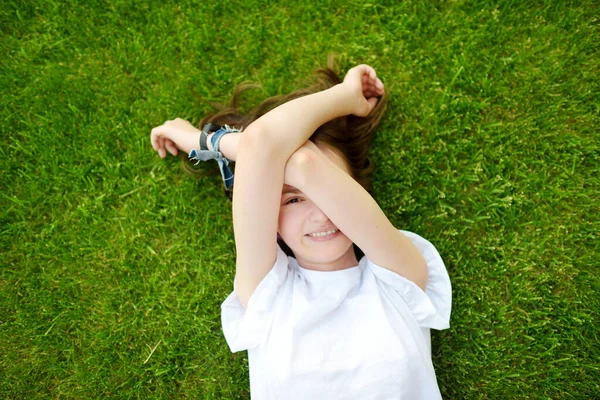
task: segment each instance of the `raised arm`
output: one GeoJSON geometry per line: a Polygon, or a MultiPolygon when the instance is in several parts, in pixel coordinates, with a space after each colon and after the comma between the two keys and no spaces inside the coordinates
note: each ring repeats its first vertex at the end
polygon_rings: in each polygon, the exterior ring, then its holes
{"type": "Polygon", "coordinates": [[[376,76],[375,70],[371,67],[363,64],[350,69],[345,76],[343,83],[321,92],[293,100],[278,107],[262,117],[249,126],[248,130],[255,125],[265,143],[264,145],[275,149],[288,157],[307,141],[317,128],[326,122],[338,117],[351,114],[361,117],[367,116],[375,106],[378,100],[376,96],[381,96],[384,92],[384,85],[376,76]]]}
{"type": "Polygon", "coordinates": [[[260,137],[264,147],[275,149],[286,159],[290,156],[308,140],[318,127],[330,120],[353,113],[348,101],[349,95],[340,84],[326,90],[292,100],[272,110],[249,125],[245,131],[246,135],[254,134],[260,137]]]}
{"type": "MultiPolygon", "coordinates": [[[[245,131],[259,131],[262,144],[278,150],[287,158],[297,149],[302,146],[320,125],[336,117],[351,114],[362,116],[368,115],[377,102],[376,96],[383,95],[383,83],[377,78],[374,69],[366,65],[360,65],[348,71],[342,85],[338,85],[328,90],[291,101],[267,113],[248,127],[245,131]],[[328,106],[320,108],[323,103],[328,106]]],[[[163,159],[167,152],[177,156],[179,150],[189,154],[192,149],[197,148],[201,131],[189,122],[180,118],[176,118],[152,129],[151,136],[152,146],[163,159]]],[[[220,151],[227,159],[236,161],[238,148],[242,132],[224,135],[220,142],[220,151]]],[[[212,150],[211,140],[207,140],[208,148],[212,150]]]]}
{"type": "MultiPolygon", "coordinates": [[[[224,135],[220,149],[225,157],[236,161],[236,182],[233,195],[233,213],[236,248],[236,290],[241,302],[245,306],[256,288],[276,261],[276,238],[280,199],[284,178],[288,184],[299,187],[302,174],[293,172],[301,171],[304,161],[302,152],[295,153],[297,149],[305,143],[318,127],[332,119],[349,114],[367,116],[378,101],[376,97],[383,94],[383,85],[371,67],[362,65],[349,70],[343,83],[324,91],[293,100],[276,108],[255,121],[241,134],[224,135]]],[[[180,149],[189,153],[197,144],[200,131],[184,120],[176,119],[153,129],[151,136],[153,148],[164,158],[167,150],[175,156],[180,149]]]]}
{"type": "MultiPolygon", "coordinates": [[[[348,93],[339,85],[330,89],[293,100],[269,112],[250,125],[241,136],[239,144],[236,165],[236,180],[233,193],[233,215],[236,250],[236,271],[235,290],[243,306],[247,307],[250,298],[258,285],[273,266],[277,255],[277,243],[276,239],[281,193],[284,181],[285,168],[289,158],[312,134],[319,126],[332,119],[348,113],[348,93]]],[[[291,175],[286,183],[296,185],[301,183],[294,181],[291,175]]],[[[302,157],[292,157],[295,163],[302,164],[302,157]]]]}
{"type": "Polygon", "coordinates": [[[302,148],[303,162],[303,179],[298,181],[298,189],[314,202],[329,219],[339,229],[354,243],[358,246],[373,263],[396,273],[417,284],[421,289],[425,290],[428,277],[427,265],[424,258],[408,237],[395,228],[368,192],[350,176],[325,156],[317,146],[309,142],[302,148]]]}

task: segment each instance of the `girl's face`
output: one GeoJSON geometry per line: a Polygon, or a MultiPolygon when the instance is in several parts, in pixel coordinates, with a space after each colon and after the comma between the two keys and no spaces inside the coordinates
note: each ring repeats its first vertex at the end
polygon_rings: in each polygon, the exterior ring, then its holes
{"type": "MultiPolygon", "coordinates": [[[[278,233],[293,252],[297,261],[303,268],[326,271],[336,270],[348,268],[358,264],[355,254],[352,241],[339,230],[335,233],[327,236],[314,237],[308,236],[312,233],[330,231],[337,228],[312,200],[307,197],[300,191],[292,186],[284,185],[282,190],[281,203],[278,224],[278,233]]],[[[319,148],[337,165],[349,174],[349,170],[343,159],[336,153],[324,147],[319,148]]]]}

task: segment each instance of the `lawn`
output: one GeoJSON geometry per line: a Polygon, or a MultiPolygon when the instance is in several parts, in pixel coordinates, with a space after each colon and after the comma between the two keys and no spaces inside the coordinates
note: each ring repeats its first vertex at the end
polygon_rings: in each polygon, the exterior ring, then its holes
{"type": "Polygon", "coordinates": [[[375,166],[374,196],[395,227],[416,232],[434,243],[445,261],[454,287],[451,329],[432,333],[433,359],[442,395],[450,399],[567,399],[592,398],[600,394],[600,279],[597,274],[600,261],[600,57],[597,1],[408,1],[398,2],[319,1],[277,2],[247,1],[40,1],[32,2],[0,1],[0,73],[1,159],[0,234],[0,398],[249,398],[247,356],[230,353],[220,327],[220,305],[232,289],[236,261],[230,204],[217,172],[198,178],[185,173],[180,158],[159,159],[148,140],[151,128],[177,116],[196,123],[213,109],[209,102],[226,102],[239,82],[253,81],[263,86],[246,94],[244,110],[264,98],[298,89],[331,52],[337,55],[344,70],[360,62],[374,65],[390,93],[389,108],[370,150],[375,166]]]}

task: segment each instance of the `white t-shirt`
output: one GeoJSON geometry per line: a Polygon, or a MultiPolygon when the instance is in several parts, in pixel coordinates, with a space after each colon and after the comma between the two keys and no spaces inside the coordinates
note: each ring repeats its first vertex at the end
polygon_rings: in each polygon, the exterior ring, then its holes
{"type": "Polygon", "coordinates": [[[444,264],[438,252],[430,242],[412,232],[402,231],[413,242],[423,255],[428,265],[428,282],[425,292],[412,282],[391,271],[374,264],[365,255],[356,267],[330,272],[308,270],[299,266],[295,258],[289,257],[278,247],[277,259],[273,268],[258,286],[249,301],[247,311],[243,308],[235,291],[222,303],[222,322],[224,334],[232,352],[248,350],[251,395],[254,400],[275,399],[281,400],[356,399],[441,399],[431,358],[430,329],[448,329],[451,306],[451,284],[444,264]]]}

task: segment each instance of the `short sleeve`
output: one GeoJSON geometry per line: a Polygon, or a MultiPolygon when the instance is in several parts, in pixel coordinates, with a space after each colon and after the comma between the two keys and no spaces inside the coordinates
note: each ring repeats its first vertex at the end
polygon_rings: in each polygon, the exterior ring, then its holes
{"type": "Polygon", "coordinates": [[[273,267],[257,287],[249,300],[247,310],[243,307],[235,290],[226,298],[221,307],[221,314],[222,326],[225,338],[232,352],[236,352],[249,349],[258,346],[267,334],[271,324],[274,305],[287,275],[289,261],[285,253],[277,245],[277,258],[273,267]]]}
{"type": "Polygon", "coordinates": [[[379,266],[367,259],[367,264],[378,280],[383,282],[393,289],[399,294],[415,317],[420,327],[440,330],[449,328],[449,322],[451,310],[452,296],[450,279],[443,261],[437,250],[429,241],[414,233],[406,231],[400,231],[408,237],[421,253],[425,259],[428,267],[428,280],[425,292],[413,282],[392,271],[379,266]]]}

